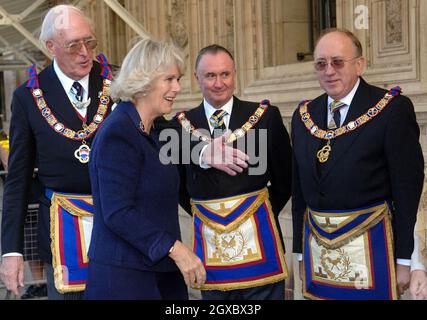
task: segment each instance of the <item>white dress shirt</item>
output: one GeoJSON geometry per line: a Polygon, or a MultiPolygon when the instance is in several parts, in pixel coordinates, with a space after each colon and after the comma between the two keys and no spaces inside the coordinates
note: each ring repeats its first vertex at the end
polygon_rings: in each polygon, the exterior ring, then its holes
{"type": "MultiPolygon", "coordinates": [[[[53,63],[54,70],[59,79],[62,86],[67,94],[67,95],[70,100],[70,102],[73,102],[73,97],[71,93],[71,89],[73,84],[76,80],[73,80],[63,73],[56,61],[55,59],[53,63]]],[[[87,101],[88,97],[89,87],[89,74],[77,81],[82,85],[83,89],[83,100],[81,101],[87,101]]],[[[88,108],[83,108],[79,109],[75,108],[76,111],[84,118],[86,117],[87,109],[88,108]]]]}

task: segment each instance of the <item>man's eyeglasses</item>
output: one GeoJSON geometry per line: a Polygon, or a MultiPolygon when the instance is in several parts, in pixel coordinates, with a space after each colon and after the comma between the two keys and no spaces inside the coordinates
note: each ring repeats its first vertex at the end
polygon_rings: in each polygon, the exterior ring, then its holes
{"type": "Polygon", "coordinates": [[[355,57],[350,59],[334,58],[329,62],[326,61],[328,60],[324,60],[322,59],[314,62],[314,66],[317,71],[322,71],[326,70],[327,66],[329,65],[335,69],[340,69],[344,67],[345,62],[349,62],[354,60],[361,57],[359,56],[355,57]]]}
{"type": "Polygon", "coordinates": [[[67,49],[69,53],[73,54],[78,53],[81,49],[83,44],[88,50],[92,50],[96,48],[97,46],[97,39],[93,38],[88,38],[90,39],[86,39],[77,41],[73,41],[62,45],[65,49],[67,49]]]}

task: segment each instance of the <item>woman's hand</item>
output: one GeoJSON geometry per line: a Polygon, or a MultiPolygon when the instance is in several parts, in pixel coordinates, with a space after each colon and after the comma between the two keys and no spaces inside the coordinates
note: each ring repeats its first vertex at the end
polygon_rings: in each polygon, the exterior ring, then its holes
{"type": "Polygon", "coordinates": [[[181,241],[177,240],[174,245],[172,251],[169,255],[175,262],[183,276],[186,284],[191,287],[199,288],[205,283],[206,277],[206,272],[204,267],[201,261],[188,247],[184,245],[181,241]]]}

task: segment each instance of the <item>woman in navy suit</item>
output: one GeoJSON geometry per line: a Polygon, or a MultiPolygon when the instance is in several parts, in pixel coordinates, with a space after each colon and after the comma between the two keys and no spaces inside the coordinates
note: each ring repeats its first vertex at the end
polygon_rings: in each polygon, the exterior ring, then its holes
{"type": "Polygon", "coordinates": [[[111,85],[112,99],[121,101],[100,129],[93,143],[89,165],[95,212],[91,243],[89,251],[89,263],[88,280],[85,295],[85,299],[188,299],[187,285],[200,286],[205,282],[205,270],[199,258],[181,242],[178,214],[179,175],[175,164],[161,164],[159,134],[153,126],[154,119],[171,112],[173,103],[180,89],[179,80],[184,71],[184,63],[181,54],[173,45],[148,39],[144,39],[137,43],[124,59],[121,70],[111,85]]]}

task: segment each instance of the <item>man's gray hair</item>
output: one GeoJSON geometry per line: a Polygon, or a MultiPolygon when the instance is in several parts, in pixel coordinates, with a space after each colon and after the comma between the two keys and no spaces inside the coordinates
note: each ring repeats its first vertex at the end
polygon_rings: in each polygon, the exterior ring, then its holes
{"type": "Polygon", "coordinates": [[[40,34],[39,39],[42,45],[46,48],[46,41],[53,39],[57,32],[62,29],[67,28],[69,21],[69,12],[73,11],[80,15],[85,19],[86,19],[91,28],[93,33],[93,23],[91,20],[82,10],[75,6],[71,5],[58,5],[51,8],[47,13],[43,21],[40,34]]]}

